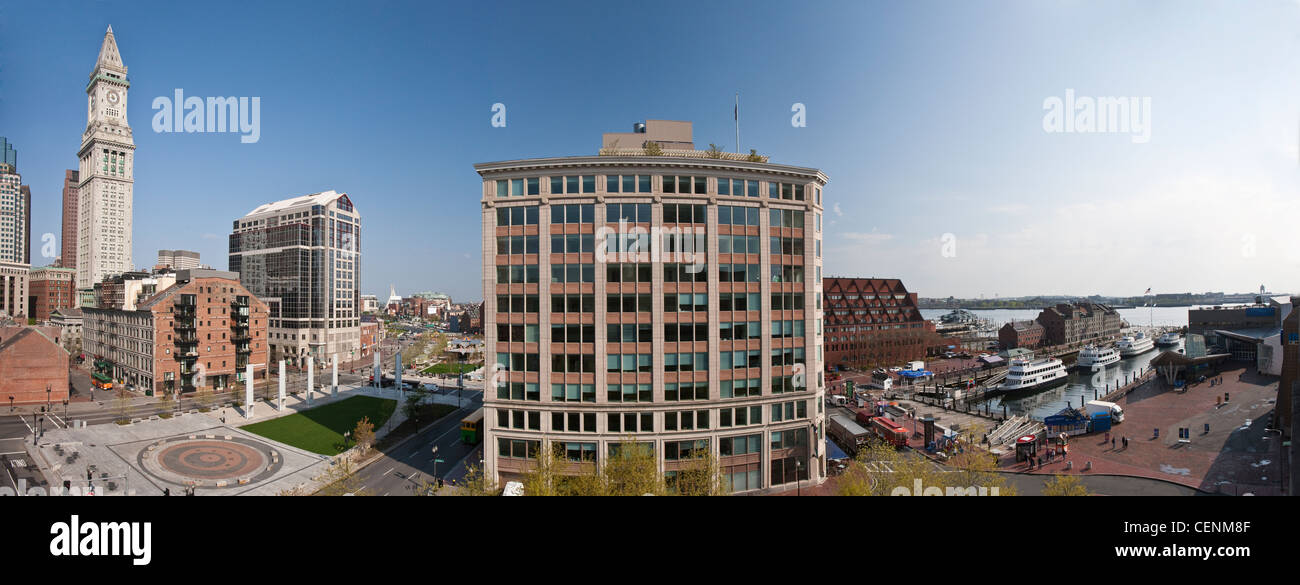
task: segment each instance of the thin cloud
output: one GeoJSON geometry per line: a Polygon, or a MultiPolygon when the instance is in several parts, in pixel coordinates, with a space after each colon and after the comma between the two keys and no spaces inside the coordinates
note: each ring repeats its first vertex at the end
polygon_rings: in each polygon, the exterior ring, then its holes
{"type": "Polygon", "coordinates": [[[847,232],[840,235],[845,239],[867,243],[878,243],[888,241],[894,238],[893,234],[888,234],[872,232],[868,233],[858,232],[847,232]]]}

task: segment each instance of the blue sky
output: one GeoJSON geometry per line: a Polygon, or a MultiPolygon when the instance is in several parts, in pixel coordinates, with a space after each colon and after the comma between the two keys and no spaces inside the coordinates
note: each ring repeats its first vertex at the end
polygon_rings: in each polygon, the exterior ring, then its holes
{"type": "Polygon", "coordinates": [[[644,118],[692,120],[697,146],[734,146],[733,95],[741,92],[741,147],[770,155],[773,162],[816,167],[827,172],[826,273],[900,278],[921,295],[1129,294],[1215,290],[1300,292],[1300,248],[1293,236],[1300,205],[1300,2],[873,2],[437,3],[359,2],[182,4],[145,2],[5,2],[0,3],[0,130],[19,150],[19,168],[33,192],[33,261],[40,265],[40,234],[59,233],[62,170],[73,167],[85,121],[85,84],[109,23],[132,78],[128,111],[136,142],[134,263],[151,265],[159,248],[197,249],[213,267],[224,268],[230,222],[262,203],[328,189],[349,193],[363,217],[362,292],[441,290],[466,301],[481,298],[478,161],[596,153],[602,132],[622,131],[644,118]],[[189,96],[256,96],[261,98],[261,141],[243,145],[234,134],[154,133],[150,103],[177,88],[189,96]],[[1082,97],[1150,97],[1150,141],[1138,144],[1122,133],[1050,133],[1043,131],[1044,100],[1069,90],[1082,97]],[[507,105],[507,127],[491,128],[492,103],[507,105]],[[791,127],[791,105],[807,107],[807,127],[791,127]],[[945,241],[955,241],[955,254],[942,254],[945,241]]]}

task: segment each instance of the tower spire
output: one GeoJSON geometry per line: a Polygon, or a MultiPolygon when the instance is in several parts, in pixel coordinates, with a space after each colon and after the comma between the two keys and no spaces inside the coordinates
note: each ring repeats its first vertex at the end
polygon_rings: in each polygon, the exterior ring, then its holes
{"type": "Polygon", "coordinates": [[[96,69],[102,66],[118,69],[125,70],[125,67],[121,59],[111,25],[109,25],[104,38],[96,65],[96,69]]]}

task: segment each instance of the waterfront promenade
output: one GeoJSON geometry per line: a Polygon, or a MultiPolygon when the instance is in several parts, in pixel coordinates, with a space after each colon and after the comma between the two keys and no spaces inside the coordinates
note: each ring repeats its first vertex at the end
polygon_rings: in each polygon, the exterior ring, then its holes
{"type": "Polygon", "coordinates": [[[1038,474],[1126,475],[1171,481],[1209,493],[1233,495],[1281,495],[1284,475],[1289,476],[1278,434],[1266,431],[1277,394],[1277,378],[1256,374],[1254,369],[1235,364],[1217,374],[1222,383],[1207,381],[1191,384],[1184,390],[1175,389],[1158,377],[1115,400],[1125,411],[1125,421],[1112,428],[1113,447],[1102,432],[1070,437],[1068,457],[1030,470],[1024,462],[1015,462],[1012,452],[1002,456],[999,467],[1007,471],[1038,474]],[[1179,428],[1189,428],[1189,439],[1179,439],[1179,428]],[[1130,440],[1126,449],[1123,445],[1123,438],[1130,440]],[[1090,461],[1093,469],[1084,469],[1090,461]],[[1229,401],[1221,402],[1226,393],[1229,401]]]}

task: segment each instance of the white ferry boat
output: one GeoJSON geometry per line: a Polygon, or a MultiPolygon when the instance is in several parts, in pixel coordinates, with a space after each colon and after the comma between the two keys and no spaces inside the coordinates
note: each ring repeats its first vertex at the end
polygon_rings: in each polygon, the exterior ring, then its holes
{"type": "Polygon", "coordinates": [[[1180,334],[1176,331],[1170,331],[1159,337],[1155,343],[1156,346],[1172,346],[1177,344],[1180,339],[1180,334]]]}
{"type": "Polygon", "coordinates": [[[1054,358],[1045,358],[1041,359],[1029,360],[1018,359],[1011,362],[1005,381],[994,389],[990,394],[1024,394],[1043,390],[1065,384],[1068,380],[1068,373],[1061,360],[1054,358]]]}
{"type": "Polygon", "coordinates": [[[1100,347],[1089,345],[1079,352],[1075,366],[1080,369],[1094,371],[1099,370],[1119,362],[1121,358],[1120,351],[1114,348],[1108,347],[1100,347]]]}
{"type": "Polygon", "coordinates": [[[1121,357],[1127,358],[1141,354],[1154,349],[1154,341],[1141,332],[1139,332],[1132,336],[1126,336],[1116,343],[1116,348],[1119,349],[1121,357]]]}

